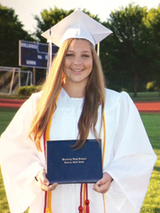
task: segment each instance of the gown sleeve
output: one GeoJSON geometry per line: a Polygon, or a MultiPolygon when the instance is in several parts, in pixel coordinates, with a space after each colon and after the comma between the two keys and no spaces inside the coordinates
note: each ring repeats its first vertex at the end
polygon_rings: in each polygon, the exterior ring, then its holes
{"type": "Polygon", "coordinates": [[[43,153],[37,151],[36,147],[34,143],[28,136],[29,131],[32,120],[35,114],[35,109],[39,94],[34,94],[26,101],[18,111],[7,128],[1,136],[0,141],[0,161],[3,178],[9,205],[11,213],[17,213],[24,212],[30,205],[37,195],[42,192],[38,184],[34,178],[39,171],[45,168],[45,163],[43,153]]]}
{"type": "Polygon", "coordinates": [[[112,177],[114,179],[109,190],[105,195],[107,205],[108,203],[108,212],[135,213],[140,212],[141,207],[146,194],[149,182],[154,165],[156,161],[156,156],[152,148],[144,127],[140,117],[139,112],[127,93],[122,92],[119,98],[115,107],[109,109],[106,117],[107,129],[107,135],[109,136],[109,140],[107,141],[106,150],[104,171],[109,173],[112,177]]]}

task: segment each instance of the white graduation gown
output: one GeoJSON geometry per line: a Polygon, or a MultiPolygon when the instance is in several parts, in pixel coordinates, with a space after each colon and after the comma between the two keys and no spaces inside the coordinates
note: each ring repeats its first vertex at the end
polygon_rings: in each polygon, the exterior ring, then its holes
{"type": "MultiPolygon", "coordinates": [[[[106,90],[105,117],[106,125],[106,143],[104,167],[104,172],[108,172],[114,180],[105,196],[106,208],[106,213],[139,213],[145,196],[152,171],[156,160],[156,156],[151,146],[137,109],[127,93],[124,92],[120,93],[107,89],[106,90]]],[[[44,153],[38,152],[34,143],[28,138],[28,134],[32,119],[35,114],[36,104],[42,93],[36,93],[31,96],[23,105],[19,110],[5,131],[1,136],[0,143],[0,160],[6,191],[11,213],[23,213],[30,205],[30,213],[44,213],[44,193],[40,188],[38,183],[34,178],[38,172],[46,167],[44,153]]],[[[70,98],[63,88],[62,88],[57,104],[57,108],[53,116],[50,132],[50,139],[76,139],[78,134],[77,123],[82,109],[83,99],[78,99],[70,98]]],[[[65,185],[58,185],[56,189],[52,192],[52,209],[53,213],[76,213],[80,204],[80,184],[67,184],[65,185]]],[[[88,189],[90,204],[90,213],[104,213],[104,206],[102,194],[98,193],[93,190],[93,184],[89,184],[88,189]]],[[[100,122],[101,106],[98,110],[99,116],[96,127],[98,132],[100,127],[100,122]]],[[[104,131],[102,128],[101,136],[103,148],[103,139],[104,131]]],[[[88,138],[94,138],[91,132],[88,138]]],[[[43,148],[43,136],[41,142],[43,148]]]]}

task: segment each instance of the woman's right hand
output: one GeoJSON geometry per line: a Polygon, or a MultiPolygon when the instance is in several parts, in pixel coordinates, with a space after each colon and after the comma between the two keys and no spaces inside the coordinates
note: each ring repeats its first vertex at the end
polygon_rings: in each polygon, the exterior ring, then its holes
{"type": "Polygon", "coordinates": [[[45,170],[41,170],[36,176],[36,179],[39,183],[41,190],[46,191],[51,191],[55,189],[57,187],[58,183],[49,184],[51,183],[49,181],[46,177],[46,171],[45,170]]]}

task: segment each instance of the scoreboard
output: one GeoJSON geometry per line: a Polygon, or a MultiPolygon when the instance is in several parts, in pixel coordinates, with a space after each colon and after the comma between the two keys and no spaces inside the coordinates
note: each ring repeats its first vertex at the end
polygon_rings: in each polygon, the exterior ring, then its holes
{"type": "MultiPolygon", "coordinates": [[[[42,43],[31,42],[29,41],[20,40],[19,43],[19,66],[28,67],[43,69],[47,69],[47,64],[49,56],[48,55],[48,44],[42,43]]],[[[57,51],[58,51],[58,47],[52,44],[52,60],[57,51]]]]}

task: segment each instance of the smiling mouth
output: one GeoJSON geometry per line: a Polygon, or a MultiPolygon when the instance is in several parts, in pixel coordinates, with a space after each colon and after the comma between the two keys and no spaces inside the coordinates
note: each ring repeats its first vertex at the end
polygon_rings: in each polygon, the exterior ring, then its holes
{"type": "Polygon", "coordinates": [[[71,69],[72,71],[77,72],[82,72],[84,70],[80,69],[82,70],[76,69],[71,69]]]}

